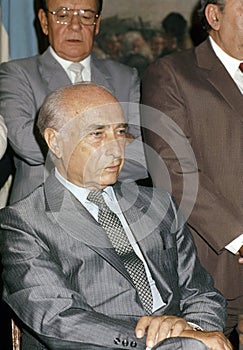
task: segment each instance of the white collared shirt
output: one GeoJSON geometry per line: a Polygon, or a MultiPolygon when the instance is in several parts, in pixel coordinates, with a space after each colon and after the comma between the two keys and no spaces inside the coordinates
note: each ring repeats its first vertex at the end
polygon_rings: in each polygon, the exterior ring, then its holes
{"type": "MultiPolygon", "coordinates": [[[[153,312],[165,305],[152,277],[147,264],[144,258],[139,246],[136,241],[130,228],[122,212],[117,200],[112,186],[109,186],[104,189],[104,199],[109,208],[117,215],[121,222],[125,232],[134,250],[137,255],[142,261],[144,265],[151,290],[152,295],[153,299],[153,312]]],[[[55,169],[55,176],[81,203],[90,213],[94,217],[97,222],[98,220],[98,206],[88,200],[87,197],[90,191],[88,188],[80,187],[75,185],[67,180],[55,169]]]]}
{"type": "Polygon", "coordinates": [[[213,49],[216,55],[222,63],[229,74],[236,84],[240,90],[243,95],[243,75],[240,71],[239,66],[242,61],[235,58],[229,55],[219,47],[219,45],[215,42],[211,36],[209,36],[209,39],[213,49]],[[238,79],[238,74],[240,75],[238,79]]]}
{"type": "MultiPolygon", "coordinates": [[[[68,69],[71,63],[74,63],[71,61],[69,61],[62,58],[58,56],[51,46],[50,48],[50,51],[52,55],[63,68],[69,77],[72,83],[74,83],[75,76],[73,72],[72,72],[68,69]]],[[[84,81],[91,81],[91,67],[90,65],[91,57],[89,54],[89,56],[84,59],[85,60],[80,61],[84,68],[82,71],[82,77],[84,81]]]]}

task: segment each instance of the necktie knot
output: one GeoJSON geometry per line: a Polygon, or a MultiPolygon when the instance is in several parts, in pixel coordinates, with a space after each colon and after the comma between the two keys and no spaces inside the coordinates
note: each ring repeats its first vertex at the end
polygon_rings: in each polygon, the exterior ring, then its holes
{"type": "Polygon", "coordinates": [[[100,208],[102,208],[107,205],[106,204],[102,194],[103,194],[103,190],[91,190],[88,195],[87,198],[90,201],[95,204],[100,208]]]}
{"type": "Polygon", "coordinates": [[[74,83],[81,82],[83,80],[82,77],[82,72],[84,68],[84,67],[81,63],[77,62],[74,62],[68,67],[69,71],[73,72],[75,76],[74,81],[74,83]]]}
{"type": "Polygon", "coordinates": [[[243,73],[243,62],[241,62],[239,66],[240,71],[243,73]]]}

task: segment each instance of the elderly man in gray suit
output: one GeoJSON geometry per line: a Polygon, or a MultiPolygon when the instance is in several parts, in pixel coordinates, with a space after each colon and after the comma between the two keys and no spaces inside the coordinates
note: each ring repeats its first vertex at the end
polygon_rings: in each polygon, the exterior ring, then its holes
{"type": "Polygon", "coordinates": [[[118,183],[117,179],[124,163],[124,155],[126,140],[126,124],[121,106],[115,98],[104,88],[91,83],[81,83],[52,92],[45,100],[38,117],[38,126],[49,148],[55,167],[45,182],[26,198],[0,211],[1,230],[0,241],[3,268],[4,298],[22,324],[22,350],[45,349],[95,350],[102,349],[142,349],[155,347],[155,349],[232,350],[231,344],[222,332],[225,318],[225,300],[213,286],[212,277],[200,266],[190,232],[180,216],[169,194],[161,190],[139,186],[135,183],[118,183]]]}
{"type": "MultiPolygon", "coordinates": [[[[107,59],[100,59],[91,54],[95,36],[99,33],[102,7],[103,0],[52,0],[42,0],[42,7],[39,11],[38,15],[44,35],[48,36],[50,46],[42,55],[20,60],[3,63],[0,67],[0,113],[4,116],[9,132],[8,137],[15,154],[16,173],[10,200],[12,202],[22,198],[43,182],[43,176],[45,157],[45,148],[42,144],[35,126],[35,122],[38,111],[46,95],[56,89],[79,80],[91,81],[102,85],[109,89],[120,102],[131,102],[138,103],[140,98],[140,83],[136,70],[107,59]],[[76,67],[72,68],[72,62],[81,63],[79,72],[75,73],[76,67]]],[[[123,181],[145,179],[147,175],[139,125],[139,112],[132,109],[127,112],[126,118],[130,125],[129,132],[134,140],[127,149],[127,161],[120,178],[123,181]]]]}

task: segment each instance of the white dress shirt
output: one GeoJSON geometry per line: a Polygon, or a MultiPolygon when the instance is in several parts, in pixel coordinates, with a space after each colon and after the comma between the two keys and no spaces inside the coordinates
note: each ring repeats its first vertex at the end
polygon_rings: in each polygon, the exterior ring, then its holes
{"type": "Polygon", "coordinates": [[[240,71],[239,66],[242,61],[235,58],[229,55],[219,47],[217,43],[213,40],[211,36],[209,36],[210,41],[213,49],[216,55],[222,63],[240,90],[243,95],[243,73],[240,71]]]}
{"type": "MultiPolygon", "coordinates": [[[[69,61],[62,58],[58,56],[51,46],[50,48],[50,51],[52,55],[58,62],[63,68],[69,77],[72,83],[74,83],[75,75],[75,74],[68,69],[71,63],[74,63],[71,61],[69,61]]],[[[81,61],[80,62],[83,66],[82,75],[83,81],[91,81],[91,71],[90,62],[91,58],[89,55],[88,57],[81,61]]]]}

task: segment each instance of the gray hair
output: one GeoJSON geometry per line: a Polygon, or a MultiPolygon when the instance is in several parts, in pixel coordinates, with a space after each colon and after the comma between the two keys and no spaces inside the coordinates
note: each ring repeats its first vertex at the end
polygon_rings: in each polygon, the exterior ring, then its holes
{"type": "Polygon", "coordinates": [[[40,109],[37,122],[37,126],[42,136],[43,136],[44,132],[46,128],[51,128],[57,131],[61,130],[61,129],[70,117],[70,111],[66,107],[66,103],[64,98],[64,94],[65,88],[60,89],[55,91],[49,94],[45,99],[40,109]]]}
{"type": "Polygon", "coordinates": [[[208,4],[214,4],[218,6],[221,11],[223,11],[226,3],[226,0],[201,0],[201,6],[199,10],[199,15],[201,19],[202,24],[205,30],[206,29],[208,32],[211,28],[211,27],[207,20],[206,16],[205,15],[205,10],[208,4]]]}

